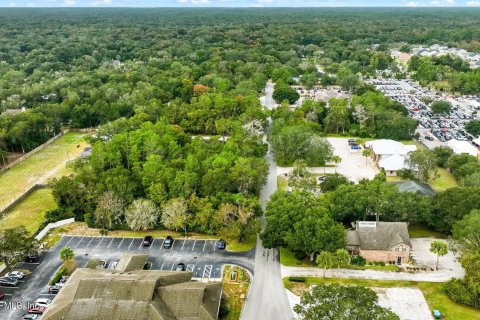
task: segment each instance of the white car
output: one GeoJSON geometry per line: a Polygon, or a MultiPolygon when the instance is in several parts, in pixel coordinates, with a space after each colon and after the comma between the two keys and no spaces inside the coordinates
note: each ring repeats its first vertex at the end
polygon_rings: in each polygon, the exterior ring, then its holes
{"type": "Polygon", "coordinates": [[[35,301],[35,305],[44,307],[48,307],[51,304],[52,300],[47,298],[40,298],[35,301]]]}
{"type": "Polygon", "coordinates": [[[8,273],[4,276],[7,277],[21,279],[24,277],[24,273],[20,271],[12,271],[8,273]]]}
{"type": "Polygon", "coordinates": [[[106,268],[110,269],[115,269],[116,265],[117,267],[118,261],[111,261],[108,265],[109,266],[106,268]]]}

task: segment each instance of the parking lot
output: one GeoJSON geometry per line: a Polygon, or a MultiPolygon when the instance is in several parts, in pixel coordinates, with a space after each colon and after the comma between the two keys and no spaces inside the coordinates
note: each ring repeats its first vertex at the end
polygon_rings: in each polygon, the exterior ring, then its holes
{"type": "Polygon", "coordinates": [[[411,117],[419,122],[418,131],[421,135],[421,139],[428,148],[432,148],[441,145],[446,145],[445,142],[453,139],[461,141],[471,141],[475,138],[465,130],[465,124],[471,120],[477,118],[477,111],[480,110],[480,97],[471,95],[457,96],[446,95],[442,93],[438,94],[422,87],[412,80],[382,79],[372,79],[367,81],[373,85],[387,96],[405,106],[411,117]],[[444,100],[452,104],[452,110],[447,114],[436,114],[432,112],[430,107],[432,102],[444,100]]]}
{"type": "MultiPolygon", "coordinates": [[[[76,264],[80,267],[84,267],[90,259],[99,259],[104,260],[108,263],[112,261],[118,261],[124,253],[149,254],[148,261],[152,263],[151,269],[170,271],[174,270],[179,263],[184,263],[188,271],[193,272],[193,279],[199,281],[218,281],[222,279],[223,266],[233,264],[243,267],[253,274],[255,249],[245,252],[233,252],[217,249],[217,240],[206,240],[174,239],[171,248],[163,248],[164,238],[154,239],[150,247],[143,247],[141,238],[102,237],[94,236],[64,236],[53,248],[41,255],[39,263],[19,263],[14,269],[26,269],[32,272],[23,279],[18,287],[12,288],[1,287],[0,290],[6,294],[3,302],[22,302],[24,306],[40,297],[45,298],[51,298],[55,296],[48,293],[48,284],[50,280],[61,265],[59,253],[62,248],[68,246],[74,251],[76,264]]],[[[24,314],[26,310],[8,309],[4,303],[0,305],[0,319],[18,319],[24,314]]]]}

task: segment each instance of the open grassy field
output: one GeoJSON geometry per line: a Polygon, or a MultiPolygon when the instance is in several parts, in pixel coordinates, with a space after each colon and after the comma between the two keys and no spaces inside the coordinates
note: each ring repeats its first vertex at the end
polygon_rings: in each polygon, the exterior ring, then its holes
{"type": "Polygon", "coordinates": [[[300,260],[296,258],[293,252],[286,248],[281,247],[280,250],[280,263],[286,266],[303,267],[311,267],[314,265],[313,264],[306,260],[300,260]]]}
{"type": "Polygon", "coordinates": [[[69,169],[65,169],[65,164],[70,160],[76,159],[87,145],[83,138],[83,133],[70,132],[63,136],[53,143],[18,165],[0,175],[0,208],[3,208],[35,184],[44,183],[52,178],[61,176],[70,173],[69,169]]]}
{"type": "Polygon", "coordinates": [[[51,189],[46,188],[33,191],[32,193],[14,207],[5,213],[0,220],[0,229],[4,229],[17,227],[24,225],[29,232],[32,233],[36,232],[39,227],[44,221],[44,213],[49,210],[55,209],[57,206],[52,195],[51,189]]]}
{"type": "Polygon", "coordinates": [[[442,288],[443,284],[441,283],[402,281],[383,281],[356,279],[315,278],[307,277],[305,279],[305,283],[293,282],[286,278],[284,280],[284,286],[296,294],[300,294],[306,290],[308,290],[309,285],[323,283],[327,284],[334,283],[338,283],[344,285],[359,285],[369,287],[416,287],[422,291],[429,306],[430,310],[438,309],[444,316],[442,319],[453,320],[461,320],[465,319],[474,320],[480,320],[480,311],[472,308],[455,303],[444,293],[442,288]]]}
{"type": "Polygon", "coordinates": [[[409,234],[410,238],[432,237],[434,238],[443,239],[448,237],[446,235],[431,229],[426,225],[421,223],[410,223],[408,227],[409,234]]]}
{"type": "Polygon", "coordinates": [[[457,187],[459,184],[451,174],[451,173],[447,171],[448,170],[442,168],[438,168],[438,171],[439,177],[433,180],[429,181],[430,185],[437,191],[443,191],[449,188],[457,187]]]}

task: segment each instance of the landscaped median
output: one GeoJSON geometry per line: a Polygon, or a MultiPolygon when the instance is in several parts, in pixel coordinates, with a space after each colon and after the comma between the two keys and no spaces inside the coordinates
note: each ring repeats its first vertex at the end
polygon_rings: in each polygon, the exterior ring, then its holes
{"type": "Polygon", "coordinates": [[[480,320],[480,311],[472,308],[457,304],[451,300],[443,291],[443,283],[422,282],[408,281],[387,281],[356,279],[341,279],[331,278],[309,277],[287,277],[283,280],[285,288],[297,295],[302,295],[311,285],[320,284],[330,284],[335,283],[343,285],[355,285],[378,288],[393,288],[397,287],[416,288],[421,290],[429,306],[430,310],[438,310],[443,314],[445,319],[454,320],[462,320],[466,319],[473,320],[480,320]]]}
{"type": "MultiPolygon", "coordinates": [[[[71,224],[51,230],[44,239],[45,247],[50,248],[54,246],[59,241],[63,235],[88,236],[128,237],[129,238],[142,238],[149,235],[155,238],[164,238],[167,236],[171,236],[175,239],[210,240],[218,240],[222,238],[221,236],[187,232],[187,236],[182,232],[178,232],[164,229],[160,230],[147,230],[143,231],[123,230],[118,230],[110,231],[106,234],[101,233],[102,230],[97,228],[90,228],[83,222],[75,222],[71,224]]],[[[230,241],[226,237],[227,245],[226,250],[233,251],[247,251],[253,249],[256,244],[256,237],[252,237],[243,243],[239,243],[238,241],[230,241]]]]}

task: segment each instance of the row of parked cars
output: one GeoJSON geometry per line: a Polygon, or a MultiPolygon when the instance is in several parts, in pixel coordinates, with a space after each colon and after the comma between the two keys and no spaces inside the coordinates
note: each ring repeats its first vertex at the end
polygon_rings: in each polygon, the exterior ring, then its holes
{"type": "MultiPolygon", "coordinates": [[[[152,244],[154,240],[154,238],[152,236],[148,235],[149,236],[145,236],[142,243],[144,247],[150,247],[152,244]]],[[[170,236],[167,236],[164,241],[163,243],[163,247],[167,249],[171,248],[173,244],[174,239],[170,236]]],[[[220,239],[217,243],[217,249],[218,249],[222,250],[226,248],[226,241],[222,239],[220,239]]]]}

